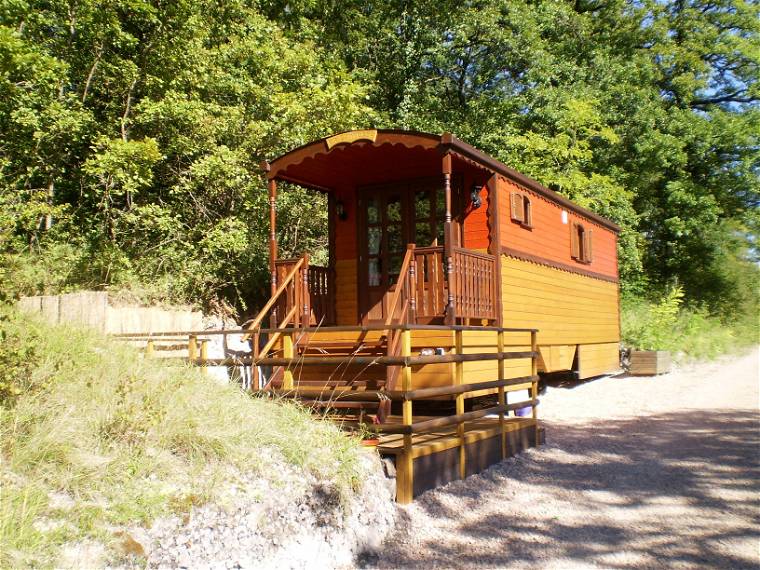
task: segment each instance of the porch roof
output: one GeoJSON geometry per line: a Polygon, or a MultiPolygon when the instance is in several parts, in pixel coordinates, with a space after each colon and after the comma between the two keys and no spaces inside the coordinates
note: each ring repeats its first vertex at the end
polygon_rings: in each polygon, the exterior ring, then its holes
{"type": "Polygon", "coordinates": [[[348,188],[396,180],[441,175],[442,155],[451,153],[455,161],[455,169],[474,168],[498,174],[547,198],[552,201],[617,233],[621,228],[609,220],[582,207],[448,133],[440,135],[413,131],[382,129],[367,129],[344,132],[317,140],[290,151],[263,165],[269,180],[281,180],[327,192],[341,187],[348,188]]]}

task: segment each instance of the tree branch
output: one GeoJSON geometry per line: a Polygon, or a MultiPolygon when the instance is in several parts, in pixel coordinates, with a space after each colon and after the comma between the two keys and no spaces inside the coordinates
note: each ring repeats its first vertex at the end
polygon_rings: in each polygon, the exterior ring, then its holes
{"type": "Polygon", "coordinates": [[[101,42],[94,61],[89,72],[85,85],[82,96],[82,104],[84,104],[94,76],[94,74],[101,58],[104,50],[104,46],[102,42],[101,42]]]}
{"type": "Polygon", "coordinates": [[[736,103],[751,103],[760,100],[760,98],[752,96],[741,97],[747,90],[743,90],[716,97],[692,100],[689,104],[690,107],[697,107],[723,103],[729,102],[736,103]]]}

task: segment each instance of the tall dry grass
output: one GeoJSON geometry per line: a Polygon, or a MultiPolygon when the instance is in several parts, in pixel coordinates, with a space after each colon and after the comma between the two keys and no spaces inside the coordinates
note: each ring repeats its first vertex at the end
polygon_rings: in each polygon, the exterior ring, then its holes
{"type": "Polygon", "coordinates": [[[86,330],[72,327],[48,327],[4,307],[0,311],[0,347],[10,347],[4,358],[7,365],[0,368],[0,385],[4,386],[0,423],[3,498],[0,507],[0,568],[54,565],[58,549],[64,542],[86,537],[108,541],[111,527],[135,523],[144,524],[177,508],[213,498],[218,487],[232,469],[274,479],[279,475],[266,467],[273,453],[292,465],[334,485],[345,495],[359,483],[359,444],[328,422],[317,421],[300,407],[253,398],[232,385],[221,385],[195,368],[143,359],[136,350],[86,330]],[[73,499],[73,505],[62,510],[52,499],[59,495],[73,499]]]}

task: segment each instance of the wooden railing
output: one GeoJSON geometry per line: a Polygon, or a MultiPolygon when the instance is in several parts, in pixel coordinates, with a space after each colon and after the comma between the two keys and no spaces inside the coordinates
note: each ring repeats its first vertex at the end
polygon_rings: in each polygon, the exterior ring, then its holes
{"type": "MultiPolygon", "coordinates": [[[[399,274],[395,289],[388,304],[385,325],[390,326],[396,324],[405,324],[414,319],[415,289],[413,285],[415,273],[414,266],[414,257],[415,245],[409,244],[399,274]],[[410,317],[410,306],[411,308],[411,320],[410,317]]],[[[401,345],[402,335],[402,329],[389,328],[387,332],[386,351],[387,358],[399,355],[403,349],[401,345]]],[[[388,366],[386,370],[386,389],[394,390],[400,369],[400,367],[388,366]]],[[[378,418],[381,423],[390,413],[390,400],[384,400],[378,409],[378,418]]]]}
{"type": "MultiPolygon", "coordinates": [[[[459,319],[483,319],[495,321],[498,317],[498,306],[497,281],[500,277],[497,272],[497,260],[495,256],[454,246],[452,250],[452,270],[450,287],[453,295],[455,316],[459,319]]],[[[409,248],[413,253],[406,281],[402,270],[397,286],[409,300],[409,322],[428,321],[445,316],[448,293],[443,246],[417,247],[410,244],[409,248]]]]}
{"type": "Polygon", "coordinates": [[[453,266],[451,286],[455,304],[455,313],[457,318],[494,320],[498,317],[497,294],[497,265],[495,256],[457,247],[452,247],[452,260],[453,266]]]}
{"type": "MultiPolygon", "coordinates": [[[[317,408],[332,407],[359,407],[368,401],[380,399],[381,403],[401,401],[401,422],[387,423],[384,417],[379,425],[367,426],[372,430],[387,434],[401,434],[403,444],[402,451],[397,457],[396,467],[399,480],[397,500],[404,504],[412,500],[414,475],[413,446],[415,435],[450,428],[458,440],[460,476],[465,478],[467,460],[466,423],[498,414],[502,459],[507,456],[507,416],[510,411],[527,408],[532,408],[532,418],[509,420],[534,430],[534,445],[539,445],[540,439],[537,407],[539,403],[537,361],[539,355],[536,330],[486,327],[419,325],[399,325],[392,328],[400,334],[398,355],[382,357],[373,356],[341,357],[326,356],[310,358],[309,365],[337,366],[346,360],[358,365],[377,365],[400,369],[401,389],[387,385],[384,390],[355,391],[351,386],[338,391],[314,387],[296,387],[291,389],[274,391],[278,396],[305,399],[317,408]],[[413,355],[411,348],[411,332],[416,329],[454,331],[455,344],[451,353],[440,355],[413,355]],[[422,365],[453,363],[453,377],[450,385],[413,389],[413,369],[422,365]],[[420,400],[452,396],[455,401],[455,415],[414,420],[413,402],[420,400]],[[464,333],[474,330],[496,332],[497,352],[471,353],[465,350],[464,333]],[[464,374],[464,363],[470,361],[497,361],[497,376],[495,380],[467,383],[464,374]],[[483,391],[497,391],[497,403],[487,408],[465,412],[465,400],[483,393],[483,391]],[[531,359],[530,375],[508,378],[505,363],[511,359],[531,359]],[[506,350],[506,333],[526,333],[530,338],[519,343],[529,343],[530,350],[506,350]],[[507,402],[507,395],[510,391],[529,389],[529,399],[517,402],[507,402]]],[[[274,365],[294,366],[298,361],[273,358],[261,361],[274,365]]],[[[362,331],[374,327],[361,327],[362,331]]]]}
{"type": "Polygon", "coordinates": [[[419,319],[427,319],[438,318],[444,316],[447,299],[443,246],[432,246],[414,248],[414,273],[412,285],[415,300],[414,311],[414,316],[419,319]]]}
{"type": "Polygon", "coordinates": [[[291,285],[279,299],[277,305],[277,315],[288,314],[293,307],[298,307],[293,322],[293,326],[309,326],[315,324],[328,325],[334,323],[334,317],[335,305],[332,272],[329,268],[310,265],[308,253],[301,258],[280,260],[275,263],[277,280],[278,284],[282,283],[293,268],[299,264],[299,269],[291,285]]]}
{"type": "Polygon", "coordinates": [[[308,267],[308,290],[310,298],[311,308],[313,319],[316,323],[324,325],[334,324],[336,319],[336,312],[333,270],[329,268],[310,265],[308,267]]]}

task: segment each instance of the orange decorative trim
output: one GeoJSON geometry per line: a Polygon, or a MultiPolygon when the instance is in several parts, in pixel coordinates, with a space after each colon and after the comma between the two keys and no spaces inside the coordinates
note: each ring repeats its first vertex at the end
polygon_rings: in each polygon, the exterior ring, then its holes
{"type": "Polygon", "coordinates": [[[516,250],[508,247],[502,246],[501,251],[502,254],[525,261],[547,266],[556,269],[589,277],[613,283],[619,283],[619,278],[595,272],[589,270],[558,262],[516,250]]]}

